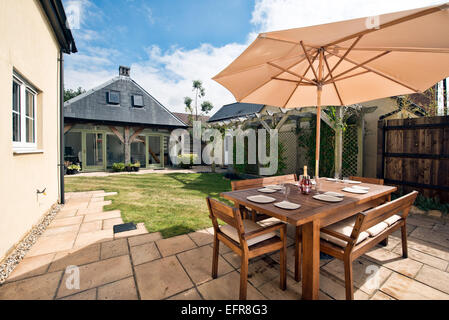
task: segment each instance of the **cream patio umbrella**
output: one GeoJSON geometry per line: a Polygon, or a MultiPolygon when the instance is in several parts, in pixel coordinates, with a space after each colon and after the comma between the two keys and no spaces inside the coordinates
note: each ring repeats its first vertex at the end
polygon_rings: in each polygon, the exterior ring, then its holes
{"type": "Polygon", "coordinates": [[[422,92],[449,75],[449,3],[440,5],[381,15],[376,17],[362,18],[327,24],[259,34],[256,40],[235,60],[213,79],[228,89],[238,102],[258,103],[286,108],[294,108],[304,106],[317,106],[316,159],[315,171],[317,176],[319,171],[320,131],[320,120],[321,106],[343,106],[396,95],[416,93],[422,92]]]}

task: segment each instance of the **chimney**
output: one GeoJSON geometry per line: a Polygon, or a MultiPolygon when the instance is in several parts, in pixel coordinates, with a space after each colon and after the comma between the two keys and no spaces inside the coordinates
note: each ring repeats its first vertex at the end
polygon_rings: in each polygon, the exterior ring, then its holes
{"type": "Polygon", "coordinates": [[[130,75],[130,67],[122,66],[120,66],[119,69],[119,74],[120,76],[124,76],[129,77],[130,75]]]}

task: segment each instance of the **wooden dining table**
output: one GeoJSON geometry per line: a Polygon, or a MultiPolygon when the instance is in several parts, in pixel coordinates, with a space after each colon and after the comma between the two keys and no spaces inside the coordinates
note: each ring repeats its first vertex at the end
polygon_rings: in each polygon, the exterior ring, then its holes
{"type": "Polygon", "coordinates": [[[246,207],[275,218],[294,226],[302,226],[302,245],[303,249],[302,270],[302,298],[308,300],[317,300],[319,292],[320,242],[320,229],[347,218],[367,209],[375,207],[391,199],[391,193],[396,191],[397,187],[364,183],[358,184],[358,186],[370,187],[366,194],[357,194],[341,191],[344,187],[354,186],[346,182],[329,181],[320,177],[319,188],[320,193],[331,191],[344,194],[343,201],[332,203],[314,199],[315,189],[308,195],[302,194],[296,184],[285,184],[289,187],[288,202],[300,204],[300,208],[294,210],[280,209],[273,204],[284,200],[285,195],[279,191],[274,193],[265,194],[257,190],[261,188],[254,188],[220,193],[222,197],[231,201],[241,207],[246,207]],[[250,201],[247,197],[255,195],[265,195],[276,199],[276,201],[266,204],[262,204],[250,201]]]}

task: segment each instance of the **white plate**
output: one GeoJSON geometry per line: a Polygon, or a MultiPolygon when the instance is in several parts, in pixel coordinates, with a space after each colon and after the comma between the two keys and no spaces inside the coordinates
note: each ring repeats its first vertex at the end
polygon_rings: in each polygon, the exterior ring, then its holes
{"type": "Polygon", "coordinates": [[[318,195],[314,195],[313,198],[319,200],[329,202],[338,202],[343,201],[343,198],[336,197],[322,194],[318,195]]]}
{"type": "Polygon", "coordinates": [[[361,184],[361,182],[360,181],[350,180],[344,180],[344,183],[355,184],[361,184]]]}
{"type": "Polygon", "coordinates": [[[270,188],[264,188],[256,190],[263,193],[273,193],[277,192],[277,190],[270,188]]]}
{"type": "Polygon", "coordinates": [[[351,193],[360,194],[365,194],[369,192],[366,190],[359,189],[348,187],[344,188],[341,190],[347,192],[351,193]]]}
{"type": "Polygon", "coordinates": [[[338,179],[330,178],[326,178],[327,181],[331,181],[334,182],[338,181],[338,179]]]}
{"type": "Polygon", "coordinates": [[[262,203],[264,204],[273,202],[277,199],[274,199],[274,198],[262,195],[257,195],[253,196],[249,196],[248,195],[247,200],[258,203],[262,203]]]}
{"type": "Polygon", "coordinates": [[[350,187],[354,189],[368,190],[371,188],[368,187],[355,185],[355,186],[350,187]]]}
{"type": "Polygon", "coordinates": [[[327,195],[335,197],[344,197],[344,195],[340,193],[329,191],[327,192],[325,192],[324,195],[327,195]]]}
{"type": "Polygon", "coordinates": [[[278,185],[268,185],[264,187],[267,188],[277,190],[282,190],[282,186],[278,185]]]}
{"type": "Polygon", "coordinates": [[[275,206],[280,208],[285,209],[292,210],[300,208],[302,206],[299,204],[293,203],[286,201],[281,201],[283,202],[274,203],[275,206]]]}

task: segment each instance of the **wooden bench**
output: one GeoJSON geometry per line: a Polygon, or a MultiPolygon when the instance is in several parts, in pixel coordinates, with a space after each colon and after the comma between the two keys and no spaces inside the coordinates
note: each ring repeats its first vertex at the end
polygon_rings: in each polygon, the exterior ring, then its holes
{"type": "Polygon", "coordinates": [[[407,249],[407,243],[406,220],[411,206],[414,202],[418,194],[417,190],[406,195],[393,201],[388,202],[364,212],[358,213],[357,215],[331,225],[320,230],[321,234],[320,251],[344,261],[345,277],[346,299],[350,300],[354,299],[353,282],[352,262],[400,228],[402,237],[402,247],[403,257],[407,258],[408,254],[407,249]]]}

